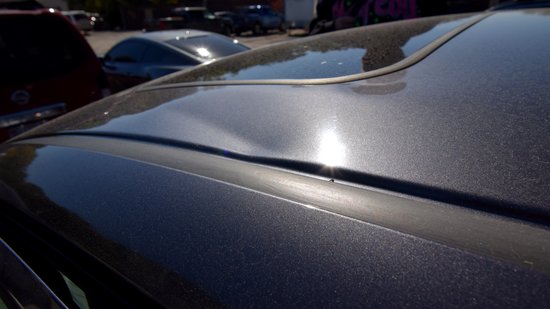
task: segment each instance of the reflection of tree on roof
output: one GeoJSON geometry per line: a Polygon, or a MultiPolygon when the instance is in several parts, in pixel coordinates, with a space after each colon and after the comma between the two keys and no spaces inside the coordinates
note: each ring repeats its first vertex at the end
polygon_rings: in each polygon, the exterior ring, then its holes
{"type": "MultiPolygon", "coordinates": [[[[88,221],[71,211],[69,207],[75,205],[59,205],[50,199],[41,187],[28,180],[28,170],[33,162],[40,159],[40,151],[44,146],[23,145],[7,149],[0,158],[0,191],[5,199],[10,196],[3,202],[16,209],[39,219],[51,230],[77,244],[98,259],[112,267],[128,278],[142,286],[159,300],[163,301],[163,305],[169,307],[191,306],[196,307],[219,307],[218,303],[211,299],[206,293],[184,279],[169,268],[138,253],[114,241],[98,232],[88,221]]],[[[67,193],[71,192],[71,179],[67,179],[67,193]]],[[[101,211],[109,211],[108,206],[104,205],[101,211]]],[[[68,249],[58,247],[55,249],[68,249]]]]}

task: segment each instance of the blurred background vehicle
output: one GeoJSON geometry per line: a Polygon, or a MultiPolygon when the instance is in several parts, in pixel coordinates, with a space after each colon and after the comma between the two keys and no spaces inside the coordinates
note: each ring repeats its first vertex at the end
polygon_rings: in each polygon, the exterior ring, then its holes
{"type": "MultiPolygon", "coordinates": [[[[239,8],[258,5],[268,5],[277,13],[283,15],[286,22],[292,29],[309,31],[310,25],[314,25],[321,20],[344,17],[354,17],[354,24],[362,25],[429,16],[467,12],[481,11],[504,1],[500,0],[449,0],[445,1],[413,0],[392,1],[382,0],[355,0],[351,1],[337,0],[237,0],[215,1],[187,0],[181,3],[167,0],[151,1],[139,1],[135,0],[127,1],[120,0],[106,1],[72,0],[39,0],[44,6],[65,10],[81,10],[100,13],[110,28],[118,30],[140,30],[144,29],[159,30],[158,23],[160,19],[169,18],[163,21],[169,24],[179,19],[171,10],[180,7],[205,7],[212,12],[231,12],[239,8]]],[[[191,28],[188,26],[179,26],[183,28],[191,28]]]]}
{"type": "Polygon", "coordinates": [[[489,8],[490,11],[507,10],[525,9],[532,8],[541,8],[550,7],[550,0],[512,0],[510,1],[506,1],[495,5],[489,8]]]}
{"type": "Polygon", "coordinates": [[[105,30],[109,29],[109,27],[105,21],[103,17],[103,16],[98,13],[92,12],[85,12],[89,19],[94,31],[98,31],[105,30]]]}
{"type": "Polygon", "coordinates": [[[289,31],[296,28],[309,30],[309,26],[310,24],[316,16],[316,5],[319,0],[285,0],[284,12],[286,27],[289,31]]]}
{"type": "Polygon", "coordinates": [[[174,29],[185,29],[183,28],[208,31],[227,35],[231,35],[233,27],[231,20],[223,17],[219,17],[204,7],[177,7],[171,10],[171,15],[169,16],[147,21],[144,28],[145,31],[152,31],[174,29]]]}
{"type": "Polygon", "coordinates": [[[50,8],[34,11],[0,10],[0,66],[1,70],[0,85],[0,140],[4,140],[50,119],[104,97],[110,93],[106,77],[96,56],[82,35],[65,17],[50,8]]]}
{"type": "Polygon", "coordinates": [[[32,10],[44,8],[42,4],[35,0],[0,0],[0,10],[3,9],[24,10],[32,10]]]}
{"type": "Polygon", "coordinates": [[[250,49],[236,40],[219,34],[203,31],[187,29],[144,33],[121,41],[109,50],[102,59],[103,66],[113,91],[116,92],[177,71],[204,63],[208,63],[226,56],[250,49]]]}
{"type": "Polygon", "coordinates": [[[84,11],[77,10],[75,11],[61,11],[62,15],[66,17],[76,28],[85,34],[87,34],[91,31],[93,30],[93,23],[90,16],[84,11]]]}
{"type": "Polygon", "coordinates": [[[270,30],[279,30],[284,31],[285,29],[284,19],[281,14],[276,12],[268,5],[250,5],[237,8],[232,16],[233,20],[234,30],[237,35],[239,35],[244,32],[251,31],[255,35],[263,34],[270,30]]]}

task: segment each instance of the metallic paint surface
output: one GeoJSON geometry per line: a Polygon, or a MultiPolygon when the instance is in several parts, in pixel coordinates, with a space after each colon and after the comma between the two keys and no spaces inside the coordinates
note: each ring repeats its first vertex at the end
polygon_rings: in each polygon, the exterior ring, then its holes
{"type": "Polygon", "coordinates": [[[550,77],[546,50],[550,50],[549,31],[549,17],[534,10],[525,12],[505,12],[488,17],[442,46],[422,61],[410,68],[380,77],[333,85],[251,85],[192,87],[153,90],[116,97],[89,107],[90,111],[47,126],[54,130],[104,134],[130,134],[196,144],[246,156],[322,164],[322,138],[327,132],[337,138],[342,156],[332,168],[406,182],[492,201],[492,210],[520,211],[535,216],[550,216],[550,198],[548,194],[550,151],[550,111],[548,104],[550,77]]]}
{"type": "Polygon", "coordinates": [[[226,183],[139,161],[66,147],[21,145],[11,149],[34,153],[34,159],[13,158],[21,163],[11,174],[26,174],[25,179],[19,179],[17,188],[29,212],[46,224],[147,290],[166,306],[179,307],[189,293],[188,285],[201,290],[215,301],[230,307],[256,306],[265,307],[343,306],[426,307],[456,306],[493,307],[512,306],[544,307],[549,304],[548,293],[550,286],[548,276],[531,270],[527,267],[475,255],[427,240],[312,208],[307,205],[226,183]]]}
{"type": "MultiPolygon", "coordinates": [[[[102,153],[174,169],[193,175],[210,179],[302,204],[306,207],[326,211],[415,236],[484,256],[517,263],[538,271],[550,274],[550,229],[545,227],[461,207],[454,206],[378,190],[364,186],[358,186],[332,179],[297,173],[291,170],[278,169],[212,154],[153,143],[146,143],[117,138],[90,136],[68,136],[47,137],[28,140],[24,143],[74,148],[86,151],[102,153]]],[[[320,165],[318,169],[331,169],[320,165]]],[[[29,179],[33,180],[33,173],[29,173],[29,179]]],[[[45,181],[42,187],[50,187],[45,181]]]]}
{"type": "Polygon", "coordinates": [[[164,80],[152,83],[151,85],[189,82],[285,79],[316,79],[346,76],[379,69],[393,64],[410,56],[443,35],[483,17],[483,15],[460,14],[420,19],[413,24],[406,22],[396,22],[329,33],[283,44],[278,44],[251,51],[239,59],[231,57],[197,69],[184,75],[173,76],[164,80]]]}
{"type": "MultiPolygon", "coordinates": [[[[335,192],[345,186],[359,191],[368,186],[373,192],[381,188],[400,198],[428,198],[430,206],[453,207],[467,214],[482,213],[480,222],[472,215],[470,225],[485,224],[487,218],[510,217],[505,220],[547,233],[550,215],[550,133],[549,82],[550,18],[547,10],[532,11],[495,13],[445,43],[423,60],[406,69],[379,77],[327,85],[238,85],[178,86],[168,89],[133,90],[118,94],[58,119],[20,137],[19,142],[2,146],[0,177],[12,190],[3,196],[117,270],[154,295],[167,306],[178,307],[195,287],[213,300],[232,307],[304,307],[308,306],[371,307],[550,307],[550,282],[548,274],[519,260],[471,251],[483,237],[467,239],[471,246],[442,241],[416,231],[404,230],[375,221],[353,219],[349,214],[317,207],[324,199],[341,197],[340,206],[350,197],[327,190],[310,200],[297,198],[312,188],[294,186],[292,193],[275,191],[289,183],[265,189],[245,182],[240,174],[214,177],[209,172],[197,173],[142,157],[115,152],[122,142],[111,150],[32,144],[31,136],[58,139],[65,137],[125,140],[188,151],[266,168],[287,169],[315,181],[334,181],[335,192]]],[[[525,246],[546,250],[542,245],[526,240],[525,246]]]]}

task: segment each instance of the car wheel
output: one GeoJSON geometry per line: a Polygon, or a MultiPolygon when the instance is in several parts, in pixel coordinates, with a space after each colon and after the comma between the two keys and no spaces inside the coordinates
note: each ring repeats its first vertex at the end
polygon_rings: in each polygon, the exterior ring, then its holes
{"type": "Polygon", "coordinates": [[[232,26],[224,25],[222,27],[222,34],[226,35],[227,36],[232,36],[234,32],[232,28],[230,27],[232,26]]]}

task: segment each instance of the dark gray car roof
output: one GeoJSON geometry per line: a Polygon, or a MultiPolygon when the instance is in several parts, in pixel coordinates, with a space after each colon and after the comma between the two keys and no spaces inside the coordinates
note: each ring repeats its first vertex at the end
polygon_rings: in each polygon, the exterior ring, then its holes
{"type": "MultiPolygon", "coordinates": [[[[0,158],[0,197],[10,205],[2,208],[2,230],[32,247],[44,224],[99,260],[94,264],[75,259],[78,268],[89,270],[104,286],[117,288],[99,272],[106,264],[167,307],[344,307],[522,307],[549,308],[550,184],[549,32],[549,10],[498,13],[476,17],[394,64],[358,74],[320,79],[269,79],[283,73],[284,61],[269,48],[230,58],[247,66],[251,56],[261,57],[263,80],[218,80],[212,77],[226,75],[233,66],[207,66],[114,95],[54,121],[2,146],[0,158]],[[21,226],[14,211],[36,218],[26,225],[33,233],[19,234],[21,226]],[[177,83],[213,67],[206,81],[177,83]]],[[[341,32],[334,35],[357,37],[362,31],[371,38],[389,39],[393,30],[409,31],[427,20],[419,20],[341,32]]],[[[333,37],[328,35],[301,41],[306,45],[333,37]]],[[[322,64],[307,60],[297,71],[322,64]]],[[[41,260],[58,261],[36,248],[41,260]]],[[[374,59],[385,61],[383,48],[374,59]]]]}
{"type": "Polygon", "coordinates": [[[174,30],[158,31],[141,33],[133,37],[138,38],[146,39],[158,42],[162,42],[179,38],[190,38],[203,36],[210,35],[218,35],[210,32],[191,29],[177,29],[179,30],[174,30]]]}
{"type": "MultiPolygon", "coordinates": [[[[418,63],[381,76],[365,79],[360,76],[342,83],[320,85],[286,81],[281,84],[252,85],[246,82],[230,86],[210,81],[202,86],[170,83],[186,80],[197,72],[222,69],[219,65],[206,67],[157,82],[171,88],[145,88],[140,91],[118,95],[43,127],[34,134],[62,133],[124,136],[194,147],[224,155],[333,177],[338,180],[369,185],[466,206],[514,213],[546,220],[550,217],[550,123],[549,90],[550,10],[527,10],[496,13],[485,18],[429,53],[418,63]]],[[[224,62],[246,62],[252,55],[265,57],[269,63],[276,56],[266,49],[233,57],[224,62]]],[[[420,20],[396,24],[405,32],[424,22],[420,20]]],[[[367,28],[349,31],[353,34],[372,31],[367,28]]],[[[265,66],[266,76],[277,70],[265,66]]],[[[314,39],[303,41],[309,45],[314,39]]],[[[347,31],[337,34],[344,37],[347,31]]],[[[374,29],[387,30],[382,26],[374,29]]]]}

